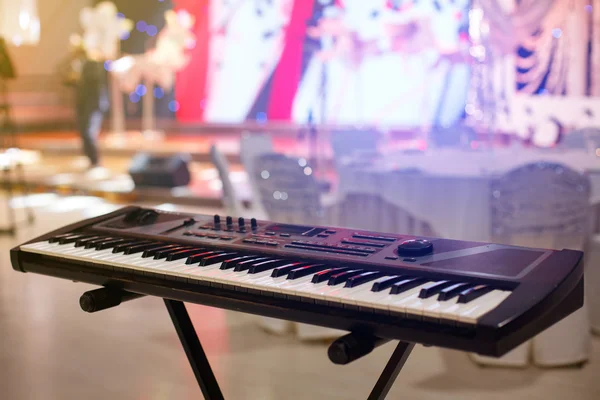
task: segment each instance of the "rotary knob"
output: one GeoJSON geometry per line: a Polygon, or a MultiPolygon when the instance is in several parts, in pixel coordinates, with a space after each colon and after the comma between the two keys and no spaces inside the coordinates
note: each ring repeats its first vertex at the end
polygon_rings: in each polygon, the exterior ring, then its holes
{"type": "Polygon", "coordinates": [[[421,239],[413,239],[404,241],[398,245],[397,250],[398,255],[403,256],[411,257],[422,256],[429,254],[433,251],[433,244],[429,240],[421,239]]]}

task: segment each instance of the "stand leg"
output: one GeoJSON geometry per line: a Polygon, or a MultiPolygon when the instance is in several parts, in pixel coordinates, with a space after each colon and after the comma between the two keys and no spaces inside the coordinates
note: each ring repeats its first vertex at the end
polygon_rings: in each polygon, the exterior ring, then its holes
{"type": "Polygon", "coordinates": [[[224,398],[202,347],[195,331],[184,304],[180,301],[163,299],[189,361],[205,399],[208,400],[223,400],[224,398]]]}
{"type": "Polygon", "coordinates": [[[399,373],[409,356],[415,344],[406,342],[400,341],[387,364],[367,400],[383,400],[387,395],[399,373]]]}

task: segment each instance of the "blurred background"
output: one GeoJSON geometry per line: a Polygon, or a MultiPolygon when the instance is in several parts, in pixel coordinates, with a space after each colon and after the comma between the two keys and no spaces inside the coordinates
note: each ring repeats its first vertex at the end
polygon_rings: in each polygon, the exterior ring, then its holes
{"type": "MultiPolygon", "coordinates": [[[[379,231],[559,249],[586,250],[586,305],[577,321],[564,320],[561,338],[540,353],[531,342],[515,357],[494,362],[440,349],[418,348],[390,395],[427,399],[442,396],[459,399],[600,398],[599,369],[600,289],[600,0],[114,0],[0,0],[0,166],[3,171],[0,193],[0,319],[0,369],[0,384],[8,389],[8,399],[103,398],[196,398],[200,395],[173,333],[157,299],[143,299],[94,318],[80,314],[76,300],[85,287],[34,276],[20,276],[10,270],[8,248],[76,220],[98,215],[130,203],[170,210],[249,217],[296,223],[342,226],[379,231]],[[565,346],[567,358],[554,354],[551,348],[565,346]],[[134,354],[145,366],[136,370],[134,354]]],[[[385,345],[368,361],[342,369],[327,364],[325,342],[333,337],[329,330],[303,331],[288,325],[271,326],[241,314],[198,306],[188,307],[225,391],[235,398],[348,398],[365,397],[372,385],[356,378],[368,374],[374,382],[391,348],[385,345]]]]}

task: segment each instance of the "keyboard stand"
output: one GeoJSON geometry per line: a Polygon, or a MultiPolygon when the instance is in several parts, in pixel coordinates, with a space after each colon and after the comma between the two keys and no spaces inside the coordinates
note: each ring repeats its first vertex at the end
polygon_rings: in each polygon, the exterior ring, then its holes
{"type": "MultiPolygon", "coordinates": [[[[169,299],[163,299],[166,307],[205,400],[224,400],[223,395],[183,302],[169,299]]],[[[358,333],[350,333],[333,342],[328,351],[329,357],[336,364],[347,364],[369,353],[376,347],[387,342],[387,340],[358,333]]],[[[400,341],[371,392],[367,400],[384,400],[407,360],[415,344],[407,342],[400,341]]],[[[144,296],[112,288],[100,288],[83,294],[80,299],[80,305],[83,310],[89,312],[94,312],[117,306],[123,302],[135,299],[144,296]]]]}

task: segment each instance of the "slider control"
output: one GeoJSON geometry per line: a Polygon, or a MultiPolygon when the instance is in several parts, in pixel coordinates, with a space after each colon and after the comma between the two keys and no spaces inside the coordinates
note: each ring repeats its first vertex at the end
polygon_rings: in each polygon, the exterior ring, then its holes
{"type": "Polygon", "coordinates": [[[245,221],[243,217],[239,217],[238,219],[238,223],[240,230],[244,229],[245,227],[245,221]]]}
{"type": "Polygon", "coordinates": [[[257,222],[256,218],[252,218],[251,221],[251,229],[253,230],[257,229],[257,222]]]}

